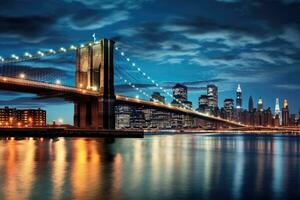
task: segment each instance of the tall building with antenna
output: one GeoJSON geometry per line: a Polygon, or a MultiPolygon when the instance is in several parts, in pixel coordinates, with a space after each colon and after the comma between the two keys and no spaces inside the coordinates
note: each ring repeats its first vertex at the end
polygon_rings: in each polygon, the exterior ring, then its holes
{"type": "Polygon", "coordinates": [[[277,115],[279,118],[279,122],[281,126],[282,122],[282,118],[279,102],[279,98],[276,98],[275,111],[274,113],[276,118],[277,115]]]}
{"type": "Polygon", "coordinates": [[[238,109],[242,109],[242,91],[240,85],[239,83],[236,91],[236,108],[238,109]]]}

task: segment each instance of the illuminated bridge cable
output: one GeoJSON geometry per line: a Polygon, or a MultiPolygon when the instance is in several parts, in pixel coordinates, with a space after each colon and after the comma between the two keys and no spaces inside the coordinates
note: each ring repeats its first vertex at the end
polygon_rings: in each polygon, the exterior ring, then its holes
{"type": "Polygon", "coordinates": [[[0,56],[0,64],[4,64],[15,63],[33,60],[39,59],[45,57],[51,56],[59,54],[68,53],[66,52],[76,51],[77,47],[81,47],[81,48],[86,46],[99,43],[99,41],[95,41],[97,42],[90,42],[86,45],[81,44],[76,47],[77,46],[72,45],[69,47],[61,47],[55,50],[53,49],[44,50],[40,50],[34,53],[25,52],[23,55],[19,55],[13,54],[9,57],[6,57],[0,56]]]}
{"type": "MultiPolygon", "coordinates": [[[[167,91],[168,90],[158,84],[157,81],[156,81],[149,76],[148,74],[143,71],[142,70],[135,62],[132,62],[132,58],[131,60],[128,56],[126,56],[125,52],[120,49],[121,48],[117,46],[116,45],[115,50],[120,53],[121,57],[125,60],[134,68],[141,74],[145,77],[145,79],[149,81],[157,87],[161,91],[173,99],[182,106],[187,109],[190,109],[189,106],[188,106],[181,101],[173,97],[173,95],[167,91]]],[[[196,111],[193,109],[192,109],[192,110],[196,111]]]]}
{"type": "MultiPolygon", "coordinates": [[[[121,80],[127,85],[131,87],[138,92],[144,96],[148,98],[150,98],[150,95],[148,94],[143,90],[139,88],[133,83],[132,83],[126,79],[121,76],[119,76],[117,77],[121,80]]],[[[139,98],[139,95],[136,95],[136,98],[139,98]]]]}

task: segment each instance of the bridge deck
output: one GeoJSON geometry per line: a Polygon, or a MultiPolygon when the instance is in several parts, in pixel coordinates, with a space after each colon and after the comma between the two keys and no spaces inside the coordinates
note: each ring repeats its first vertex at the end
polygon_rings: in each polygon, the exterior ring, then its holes
{"type": "MultiPolygon", "coordinates": [[[[0,77],[0,89],[14,91],[19,92],[23,92],[37,94],[42,96],[51,97],[60,97],[64,98],[68,100],[72,100],[85,98],[92,97],[96,97],[100,96],[98,91],[94,91],[85,89],[78,88],[43,82],[39,82],[30,80],[1,76],[0,77]]],[[[116,99],[117,103],[129,104],[136,105],[143,105],[150,108],[155,108],[163,110],[191,115],[203,119],[205,119],[216,122],[221,122],[230,125],[241,127],[245,126],[237,122],[227,120],[217,117],[198,112],[191,110],[176,107],[156,102],[152,102],[134,98],[116,95],[116,99]]]]}

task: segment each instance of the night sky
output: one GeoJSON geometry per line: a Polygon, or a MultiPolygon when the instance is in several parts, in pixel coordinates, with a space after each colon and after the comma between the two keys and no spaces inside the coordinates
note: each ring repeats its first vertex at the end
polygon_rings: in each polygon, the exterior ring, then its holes
{"type": "MultiPolygon", "coordinates": [[[[247,108],[249,95],[252,95],[256,105],[259,96],[263,98],[265,108],[270,107],[274,110],[275,98],[279,96],[281,105],[284,97],[288,99],[290,110],[297,114],[300,107],[300,0],[191,0],[187,1],[177,0],[50,0],[46,1],[20,0],[14,0],[6,1],[2,0],[0,8],[0,56],[6,57],[12,54],[22,55],[26,51],[32,52],[65,46],[76,45],[93,40],[92,34],[96,33],[97,39],[108,38],[115,40],[117,45],[123,49],[144,71],[166,88],[170,88],[177,82],[184,83],[189,89],[189,98],[197,108],[197,100],[200,95],[206,93],[205,88],[208,83],[215,83],[219,88],[219,106],[223,105],[223,100],[228,97],[235,98],[235,89],[240,82],[243,92],[243,107],[247,108]]],[[[42,107],[48,111],[48,122],[62,117],[66,122],[73,123],[73,105],[60,99],[48,99],[38,100],[33,95],[2,91],[0,101],[0,106],[9,105],[15,107],[42,107]]],[[[24,71],[33,76],[54,79],[59,76],[67,84],[72,85],[74,81],[75,59],[73,54],[62,57],[49,58],[19,66],[9,66],[18,73],[24,71]]],[[[132,90],[116,81],[116,88],[119,94],[128,95],[133,95],[132,90]]],[[[155,90],[149,82],[139,78],[136,83],[141,84],[147,92],[151,93],[155,90]]],[[[122,69],[130,71],[130,66],[118,61],[120,57],[116,56],[116,65],[122,65],[122,69]]],[[[5,71],[5,66],[0,66],[0,72],[5,71]]]]}

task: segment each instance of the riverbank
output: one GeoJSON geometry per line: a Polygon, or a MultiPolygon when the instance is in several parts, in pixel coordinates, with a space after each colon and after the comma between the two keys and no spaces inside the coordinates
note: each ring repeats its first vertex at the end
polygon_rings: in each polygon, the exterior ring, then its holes
{"type": "Polygon", "coordinates": [[[47,128],[0,128],[0,137],[98,137],[103,138],[101,137],[120,138],[143,138],[145,133],[141,130],[109,130],[95,129],[97,130],[82,129],[58,128],[51,128],[45,127],[47,128]]]}

